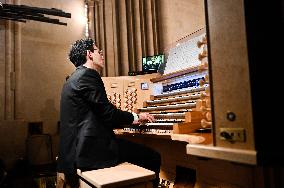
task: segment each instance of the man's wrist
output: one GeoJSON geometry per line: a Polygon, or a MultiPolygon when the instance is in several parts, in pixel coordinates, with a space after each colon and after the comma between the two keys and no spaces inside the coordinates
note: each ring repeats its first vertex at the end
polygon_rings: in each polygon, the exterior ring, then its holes
{"type": "Polygon", "coordinates": [[[138,121],[139,119],[139,118],[138,114],[137,114],[133,112],[132,112],[134,119],[133,121],[138,121]]]}

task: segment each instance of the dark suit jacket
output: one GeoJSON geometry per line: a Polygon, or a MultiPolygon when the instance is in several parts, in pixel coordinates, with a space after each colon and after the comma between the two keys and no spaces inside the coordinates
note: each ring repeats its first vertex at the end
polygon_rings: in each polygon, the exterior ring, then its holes
{"type": "Polygon", "coordinates": [[[76,173],[76,168],[82,168],[93,169],[109,167],[117,164],[118,160],[118,150],[113,128],[117,126],[131,124],[134,119],[132,114],[128,112],[119,110],[112,104],[108,101],[103,82],[98,72],[80,65],[64,84],[61,96],[60,111],[60,139],[58,163],[58,171],[66,173],[76,173]]]}

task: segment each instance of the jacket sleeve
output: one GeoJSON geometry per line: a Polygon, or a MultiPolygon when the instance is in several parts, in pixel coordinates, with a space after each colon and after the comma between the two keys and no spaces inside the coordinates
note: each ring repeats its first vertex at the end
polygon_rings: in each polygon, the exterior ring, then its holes
{"type": "Polygon", "coordinates": [[[107,97],[103,82],[101,78],[97,72],[93,70],[89,69],[88,69],[84,75],[79,80],[78,87],[80,95],[83,97],[84,101],[86,101],[90,106],[94,112],[104,123],[114,125],[114,127],[118,126],[127,125],[131,124],[133,122],[134,118],[132,114],[132,113],[118,109],[111,103],[108,101],[107,97]]]}

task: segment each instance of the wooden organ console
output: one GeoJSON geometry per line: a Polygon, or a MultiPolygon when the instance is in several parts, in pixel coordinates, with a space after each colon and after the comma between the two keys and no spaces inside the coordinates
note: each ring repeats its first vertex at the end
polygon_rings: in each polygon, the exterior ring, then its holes
{"type": "MultiPolygon", "coordinates": [[[[252,53],[264,50],[262,45],[256,46],[256,41],[262,41],[259,34],[257,36],[251,19],[261,23],[257,29],[263,29],[261,20],[256,15],[255,6],[244,6],[257,4],[256,2],[236,1],[211,1],[205,1],[206,30],[200,30],[177,42],[166,51],[166,67],[162,74],[140,75],[132,77],[103,78],[106,86],[107,93],[112,96],[116,93],[120,94],[120,107],[124,110],[152,113],[156,117],[157,122],[136,127],[129,127],[123,130],[115,131],[118,135],[133,141],[152,147],[161,153],[162,161],[160,177],[170,183],[168,187],[179,182],[181,187],[209,188],[214,187],[242,188],[261,187],[280,187],[284,182],[276,177],[283,177],[283,168],[266,167],[262,164],[273,164],[277,162],[282,164],[283,153],[274,147],[282,137],[277,138],[272,134],[265,134],[268,130],[258,123],[264,119],[270,124],[271,117],[256,117],[255,112],[255,101],[252,97],[257,93],[251,85],[255,84],[255,73],[251,75],[259,62],[254,59],[259,53],[252,53]],[[141,90],[141,84],[149,84],[149,89],[141,90]],[[184,184],[179,177],[185,177],[188,181],[184,184]],[[249,20],[245,15],[253,15],[249,20]],[[247,40],[255,37],[260,40],[247,40]],[[187,169],[180,174],[182,167],[187,169]],[[265,133],[260,132],[265,129],[265,133]]],[[[273,15],[264,15],[274,19],[273,15]]]]}
{"type": "MultiPolygon", "coordinates": [[[[207,51],[207,43],[205,29],[201,29],[179,41],[166,54],[167,60],[163,76],[160,74],[142,75],[131,77],[125,77],[103,78],[106,87],[108,98],[117,108],[136,113],[147,112],[151,114],[155,117],[156,121],[152,123],[148,123],[138,126],[130,126],[121,130],[115,130],[123,134],[132,133],[153,135],[169,137],[179,136],[178,134],[199,133],[204,133],[206,132],[210,134],[212,125],[209,82],[207,51]],[[140,84],[147,84],[150,86],[149,90],[143,90],[140,84]]],[[[207,136],[206,139],[193,139],[207,143],[210,142],[210,136],[207,136]]]]}
{"type": "MultiPolygon", "coordinates": [[[[178,158],[184,155],[185,143],[210,145],[213,142],[211,133],[212,125],[209,80],[207,50],[207,42],[205,29],[200,29],[176,43],[166,51],[167,62],[164,70],[164,74],[157,73],[133,76],[107,77],[102,78],[104,82],[108,98],[117,108],[131,112],[147,112],[151,114],[155,117],[156,121],[152,123],[148,123],[138,126],[130,125],[123,129],[118,129],[114,131],[118,136],[130,139],[138,139],[137,142],[151,142],[146,144],[159,150],[164,161],[168,161],[166,154],[168,151],[161,146],[164,142],[177,153],[182,152],[178,158]],[[178,147],[180,142],[183,149],[175,149],[178,147]],[[147,84],[146,89],[141,86],[147,84]]],[[[163,161],[161,173],[161,177],[165,184],[173,184],[176,177],[176,168],[178,162],[170,165],[163,161]]],[[[179,166],[187,166],[183,164],[179,166]]]]}

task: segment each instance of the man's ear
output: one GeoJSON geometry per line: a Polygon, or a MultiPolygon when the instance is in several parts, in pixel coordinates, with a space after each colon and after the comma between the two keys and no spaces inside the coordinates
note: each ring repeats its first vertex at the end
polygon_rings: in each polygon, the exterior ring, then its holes
{"type": "Polygon", "coordinates": [[[89,49],[88,51],[87,49],[87,54],[88,58],[92,60],[93,59],[92,54],[89,49]]]}

